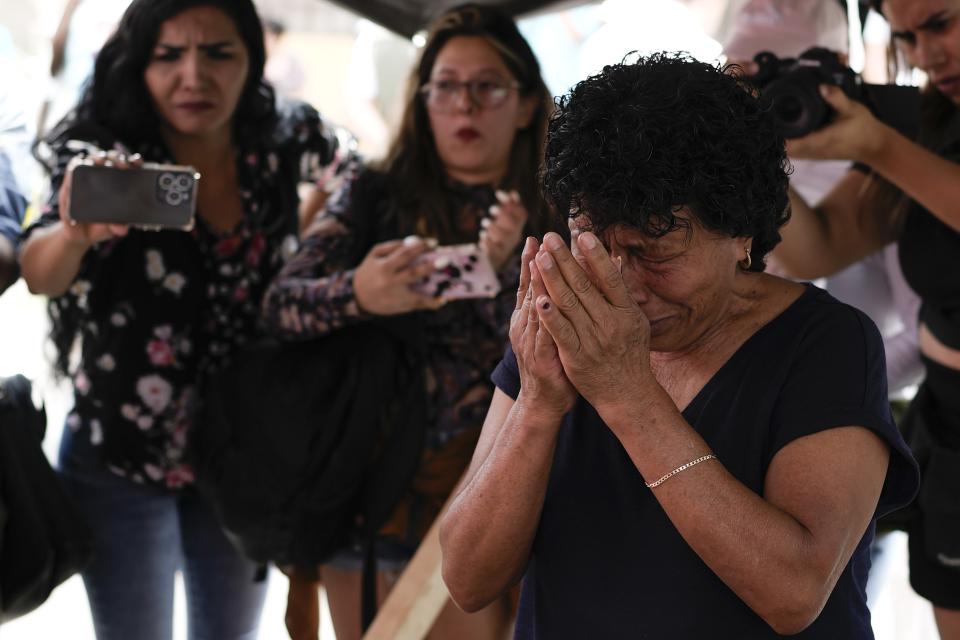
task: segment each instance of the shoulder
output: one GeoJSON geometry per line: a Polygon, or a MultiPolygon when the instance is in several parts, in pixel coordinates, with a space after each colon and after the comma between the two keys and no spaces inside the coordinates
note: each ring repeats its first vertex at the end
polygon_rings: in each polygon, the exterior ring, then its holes
{"type": "Polygon", "coordinates": [[[811,284],[807,284],[804,292],[782,316],[787,333],[795,336],[797,349],[820,351],[824,349],[839,349],[844,352],[859,346],[882,351],[882,338],[875,324],[866,314],[854,307],[838,300],[825,291],[811,284]]]}

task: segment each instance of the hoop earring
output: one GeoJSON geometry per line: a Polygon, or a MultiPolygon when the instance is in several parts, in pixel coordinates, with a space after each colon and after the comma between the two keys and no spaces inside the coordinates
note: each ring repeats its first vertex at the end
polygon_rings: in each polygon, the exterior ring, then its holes
{"type": "Polygon", "coordinates": [[[748,247],[746,250],[746,254],[745,258],[738,263],[742,270],[749,271],[752,265],[751,251],[748,247]]]}

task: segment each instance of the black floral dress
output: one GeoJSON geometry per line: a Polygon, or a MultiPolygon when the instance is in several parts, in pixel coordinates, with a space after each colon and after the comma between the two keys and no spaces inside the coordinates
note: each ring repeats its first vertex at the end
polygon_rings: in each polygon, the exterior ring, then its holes
{"type": "MultiPolygon", "coordinates": [[[[370,169],[352,171],[340,191],[332,196],[323,216],[315,220],[306,233],[299,252],[287,263],[264,297],[264,315],[269,329],[290,340],[317,337],[371,317],[358,307],[353,288],[353,273],[374,243],[374,238],[360,230],[370,227],[370,221],[383,214],[382,202],[390,198],[381,175],[370,169]]],[[[479,431],[494,391],[489,376],[502,357],[508,341],[509,320],[515,305],[519,273],[520,246],[498,275],[502,289],[496,298],[454,301],[435,311],[422,312],[426,342],[426,376],[428,405],[427,448],[437,450],[457,436],[471,429],[479,431]]],[[[451,181],[445,184],[455,208],[460,233],[465,237],[478,238],[481,220],[495,201],[494,190],[488,186],[470,186],[451,181]]]]}
{"type": "MultiPolygon", "coordinates": [[[[223,363],[233,350],[260,335],[259,303],[267,284],[297,247],[297,183],[323,181],[354,160],[346,137],[323,122],[314,109],[300,103],[285,108],[270,142],[236,150],[237,173],[244,218],[235,229],[223,233],[207,225],[199,214],[193,230],[131,231],[125,236],[100,243],[88,250],[68,292],[50,301],[55,340],[63,350],[79,337],[79,359],[72,368],[76,404],[67,417],[67,427],[89,443],[101,464],[132,481],[174,489],[193,483],[193,472],[184,456],[202,376],[223,363]]],[[[59,221],[57,194],[71,152],[63,148],[58,156],[51,197],[41,216],[24,234],[59,221]]],[[[148,161],[171,162],[170,154],[158,144],[130,150],[117,146],[125,151],[138,151],[148,161]]]]}

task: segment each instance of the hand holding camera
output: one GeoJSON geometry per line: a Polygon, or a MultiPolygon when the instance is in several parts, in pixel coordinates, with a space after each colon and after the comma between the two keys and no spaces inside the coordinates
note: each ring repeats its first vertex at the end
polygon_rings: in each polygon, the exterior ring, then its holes
{"type": "MultiPolygon", "coordinates": [[[[912,139],[917,133],[920,117],[920,94],[916,88],[893,85],[874,85],[863,83],[858,75],[843,63],[837,53],[816,46],[794,58],[779,58],[771,52],[760,52],[754,58],[755,73],[745,78],[753,84],[768,103],[779,130],[787,139],[803,137],[830,124],[856,119],[866,121],[866,112],[912,139]],[[825,93],[820,90],[824,86],[830,87],[825,93]]],[[[839,152],[809,157],[840,157],[839,152]]],[[[846,133],[861,135],[870,133],[858,130],[846,133]]],[[[825,145],[820,143],[821,153],[825,145]]]]}
{"type": "Polygon", "coordinates": [[[354,294],[358,304],[363,311],[376,315],[395,315],[423,309],[436,309],[443,305],[444,299],[440,296],[431,296],[411,287],[438,269],[431,261],[417,261],[436,246],[436,242],[410,235],[407,239],[383,242],[374,246],[355,270],[353,280],[354,294]]]}
{"type": "Polygon", "coordinates": [[[829,126],[814,131],[802,137],[786,139],[786,148],[789,156],[795,158],[822,160],[852,160],[869,164],[877,146],[882,143],[885,126],[875,117],[865,105],[849,98],[838,86],[820,85],[820,91],[824,101],[831,108],[833,115],[829,126]]]}
{"type": "Polygon", "coordinates": [[[143,160],[138,154],[128,157],[116,151],[100,152],[88,157],[76,156],[70,161],[58,195],[59,213],[65,235],[70,243],[85,247],[115,237],[125,236],[129,229],[128,225],[90,222],[80,222],[74,219],[71,214],[73,186],[75,170],[80,166],[115,167],[119,170],[142,166],[143,160]]]}

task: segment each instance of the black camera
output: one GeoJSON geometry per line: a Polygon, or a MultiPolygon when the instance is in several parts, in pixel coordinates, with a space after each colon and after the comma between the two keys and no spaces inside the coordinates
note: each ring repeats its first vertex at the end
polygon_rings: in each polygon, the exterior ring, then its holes
{"type": "Polygon", "coordinates": [[[834,111],[819,93],[819,84],[830,84],[840,87],[847,96],[866,105],[877,118],[912,139],[917,135],[920,118],[920,94],[918,88],[895,85],[874,85],[863,83],[859,75],[841,62],[837,54],[827,49],[816,47],[807,50],[795,58],[779,58],[771,52],[760,52],[753,58],[758,67],[757,73],[747,78],[759,89],[762,98],[768,101],[779,130],[785,138],[801,137],[829,123],[834,115],[834,111]]]}

